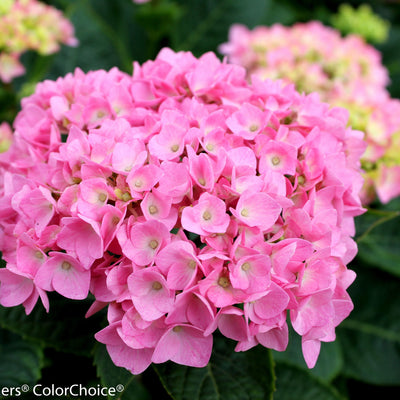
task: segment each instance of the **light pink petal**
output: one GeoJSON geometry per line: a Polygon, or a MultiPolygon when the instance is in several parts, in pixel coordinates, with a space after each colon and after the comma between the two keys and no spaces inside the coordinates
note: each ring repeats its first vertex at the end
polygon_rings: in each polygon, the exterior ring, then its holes
{"type": "Polygon", "coordinates": [[[18,275],[12,272],[5,268],[1,268],[0,271],[0,304],[5,307],[10,307],[15,306],[21,304],[25,301],[30,297],[34,290],[34,285],[32,279],[26,278],[28,277],[18,275]]]}
{"type": "Polygon", "coordinates": [[[308,367],[309,368],[313,368],[315,365],[317,361],[320,351],[321,346],[321,342],[318,340],[304,340],[304,338],[303,337],[302,344],[302,350],[304,358],[308,367]]]}
{"type": "Polygon", "coordinates": [[[263,193],[248,194],[244,193],[239,199],[236,209],[231,209],[231,212],[242,222],[248,226],[253,227],[258,227],[263,231],[271,228],[278,218],[281,211],[281,206],[267,194],[263,193]]]}
{"type": "Polygon", "coordinates": [[[283,351],[287,348],[289,338],[288,335],[288,328],[286,323],[281,327],[273,328],[265,332],[261,332],[256,335],[256,337],[260,344],[270,349],[273,349],[277,351],[283,351]]]}
{"type": "Polygon", "coordinates": [[[128,287],[135,307],[142,318],[147,321],[152,321],[157,319],[172,310],[174,302],[174,292],[170,290],[164,277],[159,273],[153,269],[147,268],[148,269],[139,270],[130,275],[128,279],[128,287]]]}
{"type": "Polygon", "coordinates": [[[162,363],[170,360],[180,364],[195,367],[205,367],[208,363],[211,355],[213,339],[212,335],[204,336],[201,329],[188,325],[176,325],[167,331],[160,340],[155,349],[151,360],[155,363],[162,363]]]}

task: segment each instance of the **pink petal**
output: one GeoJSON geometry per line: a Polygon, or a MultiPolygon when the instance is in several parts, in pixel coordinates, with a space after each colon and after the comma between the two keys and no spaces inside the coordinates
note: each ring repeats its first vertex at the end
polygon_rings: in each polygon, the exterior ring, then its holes
{"type": "Polygon", "coordinates": [[[205,337],[202,330],[189,325],[176,325],[168,330],[159,341],[153,353],[152,360],[155,363],[162,363],[170,360],[180,364],[195,367],[205,367],[208,363],[211,355],[213,339],[211,335],[205,337]]]}

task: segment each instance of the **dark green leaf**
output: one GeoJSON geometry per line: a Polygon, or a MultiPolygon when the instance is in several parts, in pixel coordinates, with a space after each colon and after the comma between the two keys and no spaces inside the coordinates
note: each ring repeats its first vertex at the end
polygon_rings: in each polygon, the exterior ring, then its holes
{"type": "Polygon", "coordinates": [[[337,337],[341,344],[343,351],[344,365],[343,372],[347,376],[373,384],[388,385],[400,385],[400,284],[400,280],[378,271],[357,269],[358,276],[355,282],[349,289],[355,307],[350,317],[337,328],[337,337]]]}
{"type": "Polygon", "coordinates": [[[274,400],[344,400],[334,387],[312,376],[306,372],[298,368],[289,365],[285,363],[278,362],[275,369],[277,381],[276,380],[277,389],[273,396],[274,400]]]}
{"type": "Polygon", "coordinates": [[[31,385],[36,383],[40,378],[44,359],[42,347],[38,344],[23,340],[20,336],[4,330],[0,329],[0,388],[13,387],[18,387],[24,384],[31,385]]]}
{"type": "Polygon", "coordinates": [[[400,277],[400,231],[398,228],[400,220],[400,206],[398,200],[397,199],[385,206],[381,206],[380,208],[371,210],[356,219],[356,225],[358,250],[358,257],[367,265],[377,267],[400,277]]]}
{"type": "Polygon", "coordinates": [[[268,349],[258,346],[246,352],[236,353],[232,342],[224,338],[215,338],[213,354],[207,367],[201,368],[193,368],[171,363],[160,364],[155,367],[164,386],[173,399],[178,400],[263,400],[271,399],[274,388],[274,374],[272,357],[268,349]]]}
{"type": "Polygon", "coordinates": [[[75,301],[55,295],[50,298],[50,311],[48,315],[40,303],[37,304],[31,314],[27,316],[22,306],[7,308],[0,306],[0,326],[21,335],[22,337],[30,339],[47,346],[52,347],[61,351],[69,352],[81,355],[89,355],[95,343],[94,334],[101,329],[101,322],[104,317],[101,312],[85,320],[85,314],[90,305],[90,301],[75,301]]]}
{"type": "Polygon", "coordinates": [[[312,369],[308,369],[303,357],[301,347],[301,337],[294,332],[293,329],[290,329],[289,342],[287,349],[283,352],[272,351],[274,360],[284,362],[289,365],[297,367],[322,380],[328,382],[332,381],[340,372],[343,365],[343,360],[340,345],[337,341],[328,343],[321,343],[321,351],[316,366],[312,369]]]}
{"type": "Polygon", "coordinates": [[[103,387],[111,388],[111,387],[115,388],[119,385],[123,385],[123,391],[118,393],[114,396],[109,396],[109,399],[114,399],[118,396],[118,399],[141,400],[150,400],[150,395],[145,388],[140,382],[140,377],[134,376],[130,372],[123,368],[117,367],[114,365],[107,352],[105,345],[101,344],[97,344],[94,353],[94,364],[97,370],[97,374],[103,387]]]}
{"type": "Polygon", "coordinates": [[[245,1],[229,0],[194,0],[184,1],[179,1],[183,8],[184,14],[175,28],[173,33],[173,47],[178,50],[193,51],[197,56],[208,51],[216,51],[218,46],[222,43],[227,41],[229,27],[234,23],[242,23],[252,27],[261,23],[264,16],[267,12],[270,5],[270,0],[249,0],[245,1]]]}

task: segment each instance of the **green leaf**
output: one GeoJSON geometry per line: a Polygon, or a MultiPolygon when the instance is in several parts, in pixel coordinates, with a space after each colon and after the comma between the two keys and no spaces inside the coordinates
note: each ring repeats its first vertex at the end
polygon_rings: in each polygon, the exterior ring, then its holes
{"type": "Polygon", "coordinates": [[[376,270],[366,270],[360,268],[356,271],[358,275],[356,280],[349,289],[349,293],[354,303],[354,309],[349,318],[342,322],[337,329],[337,338],[341,344],[343,352],[344,363],[343,373],[347,376],[372,384],[387,385],[400,385],[400,289],[400,280],[376,270]]]}
{"type": "Polygon", "coordinates": [[[114,399],[118,397],[118,399],[141,400],[150,400],[151,398],[149,393],[141,383],[138,376],[134,376],[130,372],[123,368],[115,366],[109,356],[105,345],[99,343],[96,346],[94,352],[94,365],[96,366],[97,374],[103,387],[112,388],[116,388],[120,385],[123,385],[123,391],[117,392],[115,396],[108,396],[109,399],[114,399]]]}
{"type": "Polygon", "coordinates": [[[47,314],[41,304],[37,304],[31,314],[27,316],[22,306],[7,308],[0,306],[0,326],[16,333],[26,338],[61,351],[73,353],[81,355],[89,355],[95,343],[94,334],[101,329],[101,323],[104,317],[103,313],[99,313],[85,320],[85,314],[91,303],[88,299],[84,301],[75,301],[55,295],[50,297],[50,312],[47,314]]]}
{"type": "Polygon", "coordinates": [[[23,340],[20,336],[4,330],[0,330],[0,388],[11,387],[17,387],[23,384],[33,385],[40,379],[44,360],[43,350],[41,346],[35,343],[23,340]]]}
{"type": "Polygon", "coordinates": [[[273,396],[274,400],[343,400],[343,398],[334,387],[312,376],[306,372],[300,369],[284,363],[278,362],[276,366],[276,380],[277,389],[273,396]]]}
{"type": "Polygon", "coordinates": [[[264,400],[271,399],[274,388],[274,374],[272,357],[268,349],[258,346],[246,352],[235,353],[233,342],[225,338],[215,338],[213,353],[208,365],[203,368],[193,368],[180,365],[170,362],[154,366],[165,388],[174,400],[264,400]]]}
{"type": "Polygon", "coordinates": [[[217,51],[217,47],[222,43],[227,41],[229,27],[234,23],[241,23],[252,27],[260,23],[263,17],[267,12],[271,1],[259,0],[249,0],[245,1],[229,0],[192,0],[186,1],[180,0],[179,2],[183,8],[184,14],[175,28],[172,40],[173,47],[178,50],[192,51],[198,56],[207,51],[217,51]]]}
{"type": "Polygon", "coordinates": [[[321,343],[321,351],[316,366],[312,369],[308,369],[302,354],[301,343],[301,338],[291,327],[289,330],[289,343],[287,349],[282,352],[272,351],[274,360],[302,369],[309,374],[326,382],[330,382],[339,375],[340,372],[343,365],[343,359],[340,345],[337,341],[328,343],[321,343]]]}
{"type": "Polygon", "coordinates": [[[397,199],[387,205],[376,209],[371,209],[365,214],[356,218],[356,224],[358,251],[358,257],[365,265],[379,268],[400,277],[400,231],[398,228],[400,219],[400,205],[397,199]]]}
{"type": "Polygon", "coordinates": [[[132,64],[133,60],[143,61],[147,48],[146,38],[142,28],[135,24],[135,6],[129,1],[89,0],[66,0],[65,5],[65,13],[75,27],[76,36],[80,42],[76,48],[62,46],[61,51],[54,55],[54,61],[45,78],[55,79],[62,76],[78,67],[86,71],[98,69],[109,69],[113,67],[117,67],[129,73],[132,71],[132,64]]]}

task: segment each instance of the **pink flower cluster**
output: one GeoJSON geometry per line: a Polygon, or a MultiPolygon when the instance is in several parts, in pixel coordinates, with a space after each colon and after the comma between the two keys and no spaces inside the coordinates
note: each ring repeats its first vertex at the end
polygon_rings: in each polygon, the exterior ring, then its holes
{"type": "Polygon", "coordinates": [[[0,6],[0,80],[7,83],[11,81],[12,79],[25,73],[25,69],[19,60],[20,55],[27,50],[33,50],[43,54],[49,54],[57,52],[61,43],[73,46],[77,45],[77,40],[74,36],[74,29],[70,22],[66,19],[60,11],[50,6],[35,0],[4,0],[0,6]]]}
{"type": "Polygon", "coordinates": [[[97,340],[105,344],[114,363],[138,374],[151,364],[169,361],[202,368],[209,362],[215,329],[237,342],[236,351],[244,351],[258,344],[281,351],[288,345],[287,313],[296,332],[301,335],[304,356],[309,368],[316,364],[321,342],[335,340],[335,328],[354,307],[346,290],[356,275],[345,266],[356,254],[353,217],[363,212],[358,194],[362,185],[359,158],[365,147],[361,133],[346,127],[348,111],[323,104],[316,95],[301,95],[281,81],[246,81],[244,68],[220,62],[213,52],[196,59],[191,53],[163,49],[155,60],[134,66],[133,77],[116,70],[83,73],[79,69],[61,79],[39,83],[34,94],[22,100],[22,109],[16,119],[13,145],[2,157],[0,248],[8,265],[0,271],[0,303],[5,307],[23,304],[28,314],[39,298],[48,310],[47,292],[55,291],[70,299],[85,299],[89,291],[97,298],[87,315],[108,305],[108,326],[96,334],[97,340]]]}
{"type": "Polygon", "coordinates": [[[368,148],[362,159],[362,165],[366,172],[366,183],[363,190],[362,197],[364,205],[370,202],[378,195],[381,202],[387,202],[400,194],[400,156],[393,157],[396,143],[396,134],[400,134],[400,100],[391,99],[386,89],[389,80],[386,68],[382,65],[380,53],[373,47],[365,43],[363,39],[355,34],[342,38],[339,32],[316,21],[306,22],[287,27],[277,24],[270,27],[261,26],[251,30],[241,25],[232,26],[229,35],[229,42],[221,45],[220,50],[232,62],[244,66],[248,72],[248,76],[256,75],[263,79],[279,78],[296,85],[297,90],[307,92],[318,92],[323,100],[334,106],[346,107],[350,112],[350,122],[354,128],[365,131],[368,148]]]}

